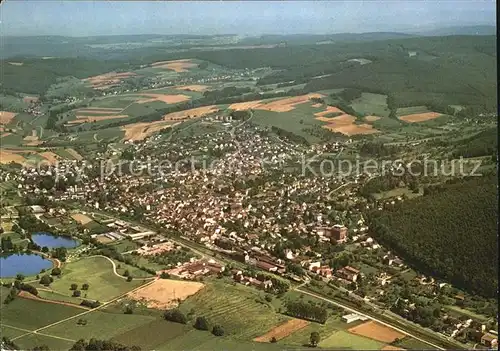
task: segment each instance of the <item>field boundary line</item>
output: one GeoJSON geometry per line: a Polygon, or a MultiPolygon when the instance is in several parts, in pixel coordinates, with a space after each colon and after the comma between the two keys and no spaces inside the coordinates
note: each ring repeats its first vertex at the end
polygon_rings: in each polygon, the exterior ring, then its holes
{"type": "Polygon", "coordinates": [[[150,285],[156,281],[156,279],[142,285],[116,297],[110,301],[106,302],[95,308],[58,321],[37,329],[27,333],[21,335],[11,339],[13,341],[14,341],[24,336],[31,334],[39,334],[39,330],[43,330],[58,324],[63,323],[70,320],[87,314],[98,310],[126,296],[131,293],[150,285]]]}
{"type": "MultiPolygon", "coordinates": [[[[42,333],[34,332],[34,334],[59,339],[72,342],[76,342],[76,340],[60,337],[53,335],[42,333]]],[[[5,324],[0,324],[0,326],[3,326],[9,328],[27,332],[30,333],[31,331],[27,329],[20,328],[5,324]]],[[[22,335],[24,336],[27,335],[27,334],[22,335]]]]}

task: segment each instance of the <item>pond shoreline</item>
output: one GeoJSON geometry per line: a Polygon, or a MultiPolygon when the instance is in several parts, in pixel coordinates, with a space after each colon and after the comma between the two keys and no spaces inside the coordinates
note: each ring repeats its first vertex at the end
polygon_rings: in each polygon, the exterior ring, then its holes
{"type": "Polygon", "coordinates": [[[32,234],[30,238],[31,242],[37,245],[41,248],[46,246],[48,249],[52,249],[62,247],[69,249],[75,248],[81,245],[81,241],[72,237],[68,236],[60,235],[55,235],[49,232],[37,232],[32,234]]]}
{"type": "Polygon", "coordinates": [[[0,260],[2,260],[0,270],[0,279],[10,279],[15,278],[17,274],[21,274],[25,276],[36,276],[43,270],[47,271],[53,268],[58,264],[55,260],[48,257],[42,253],[31,251],[27,252],[15,252],[5,253],[0,256],[0,260]],[[31,269],[35,264],[37,269],[31,269]],[[11,270],[16,268],[16,271],[11,270]],[[32,257],[34,256],[39,258],[32,257]]]}
{"type": "Polygon", "coordinates": [[[37,250],[30,250],[14,252],[5,252],[0,255],[1,262],[0,271],[0,279],[10,279],[15,278],[18,273],[27,276],[35,276],[41,274],[42,270],[48,271],[49,270],[62,267],[62,262],[57,258],[51,257],[50,253],[41,251],[41,247],[46,247],[50,250],[58,248],[63,248],[70,249],[78,247],[81,243],[81,241],[68,236],[54,235],[48,232],[36,232],[31,235],[29,239],[32,243],[36,245],[37,250]],[[39,258],[31,257],[27,257],[32,255],[40,257],[39,258]]]}

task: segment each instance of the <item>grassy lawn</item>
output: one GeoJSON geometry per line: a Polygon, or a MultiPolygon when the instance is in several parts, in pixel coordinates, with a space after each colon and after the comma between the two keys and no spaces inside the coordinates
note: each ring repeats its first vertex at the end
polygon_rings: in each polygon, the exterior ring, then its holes
{"type": "Polygon", "coordinates": [[[362,93],[361,97],[352,101],[351,106],[356,112],[362,113],[368,115],[375,115],[384,117],[388,116],[390,112],[387,106],[386,102],[387,96],[378,94],[368,93],[362,93]]]}
{"type": "Polygon", "coordinates": [[[206,284],[206,287],[196,294],[188,298],[180,305],[180,309],[194,320],[198,316],[206,316],[209,322],[222,325],[225,330],[227,335],[239,339],[250,340],[263,334],[277,325],[287,320],[287,317],[275,312],[273,307],[263,300],[264,293],[252,288],[239,285],[232,286],[220,281],[211,281],[206,284]]]}
{"type": "Polygon", "coordinates": [[[311,103],[303,103],[305,104],[295,105],[295,109],[287,112],[277,112],[261,110],[254,110],[254,116],[252,120],[252,123],[265,126],[275,126],[277,127],[293,133],[304,138],[310,142],[317,142],[319,138],[303,130],[306,128],[320,127],[326,123],[319,121],[314,118],[314,113],[323,111],[323,108],[315,108],[311,106],[311,103]]]}
{"type": "Polygon", "coordinates": [[[17,298],[7,305],[2,304],[0,308],[1,319],[1,323],[6,325],[24,329],[33,330],[75,315],[80,313],[84,310],[67,306],[50,303],[42,302],[21,298],[17,298]]]}
{"type": "Polygon", "coordinates": [[[426,106],[411,106],[413,107],[409,107],[399,108],[397,109],[396,114],[398,117],[413,114],[422,113],[429,112],[429,111],[426,106]]]}
{"type": "Polygon", "coordinates": [[[52,289],[71,297],[72,292],[70,288],[71,283],[76,283],[80,288],[82,284],[86,283],[90,286],[88,291],[82,291],[82,297],[85,292],[89,299],[98,300],[102,302],[111,300],[113,298],[125,293],[142,284],[142,281],[134,281],[128,282],[124,279],[116,276],[113,272],[111,263],[105,258],[101,257],[92,257],[83,259],[69,263],[63,267],[61,278],[56,278],[51,285],[52,289]]]}
{"type": "Polygon", "coordinates": [[[407,281],[410,281],[417,277],[418,275],[414,270],[410,269],[400,275],[407,281]]]}
{"type": "MultiPolygon", "coordinates": [[[[22,238],[21,234],[20,234],[16,232],[8,232],[6,231],[0,235],[0,237],[5,238],[10,237],[12,241],[13,244],[18,245],[23,242],[27,242],[26,240],[22,238]]],[[[6,229],[4,228],[11,228],[13,223],[5,222],[3,223],[2,224],[2,228],[3,226],[5,231],[6,229]]]]}
{"type": "Polygon", "coordinates": [[[10,339],[20,336],[26,333],[26,332],[21,330],[6,326],[0,325],[0,335],[3,336],[7,337],[10,339]]]}
{"type": "Polygon", "coordinates": [[[383,192],[373,194],[374,198],[378,200],[392,198],[405,195],[406,197],[411,199],[412,198],[422,195],[422,193],[421,192],[415,193],[407,188],[397,188],[395,189],[383,192]]]}
{"type": "Polygon", "coordinates": [[[392,118],[384,117],[380,119],[371,123],[374,127],[375,128],[384,131],[391,131],[398,130],[402,127],[403,123],[398,120],[392,118]]]}
{"type": "MultiPolygon", "coordinates": [[[[121,112],[123,114],[129,115],[131,117],[136,117],[142,115],[146,115],[154,112],[156,108],[152,107],[152,106],[157,103],[143,104],[136,104],[134,103],[121,112]],[[151,107],[148,105],[152,105],[151,107]]],[[[165,108],[169,105],[161,102],[159,103],[163,104],[163,108],[165,108]]],[[[162,107],[156,106],[160,109],[162,107]]]]}
{"type": "MultiPolygon", "coordinates": [[[[312,322],[304,328],[280,340],[280,343],[293,345],[300,346],[305,345],[309,343],[310,334],[313,332],[319,332],[321,340],[325,340],[335,332],[345,330],[343,329],[349,328],[356,325],[356,323],[347,324],[341,321],[340,316],[336,316],[328,319],[324,325],[322,324],[312,322]]],[[[341,348],[350,346],[347,344],[339,344],[338,347],[341,348]]]]}
{"type": "Polygon", "coordinates": [[[443,307],[446,309],[468,317],[482,321],[485,321],[489,319],[489,318],[483,315],[478,314],[466,309],[461,308],[458,306],[451,305],[447,305],[443,307]]]}
{"type": "Polygon", "coordinates": [[[86,325],[78,325],[77,322],[79,318],[75,318],[48,328],[43,331],[44,333],[76,340],[82,338],[86,339],[97,338],[104,336],[108,339],[128,332],[128,331],[153,321],[154,317],[133,314],[113,313],[99,311],[95,311],[80,317],[88,322],[86,325]]]}
{"type": "Polygon", "coordinates": [[[171,322],[161,319],[155,319],[122,333],[114,335],[113,340],[124,345],[136,345],[146,350],[158,349],[158,346],[168,343],[177,337],[182,337],[183,334],[188,333],[192,327],[190,326],[171,322]]]}
{"type": "Polygon", "coordinates": [[[114,247],[115,248],[117,252],[121,253],[137,249],[140,245],[133,241],[129,239],[125,239],[119,241],[108,244],[108,246],[114,247]]]}
{"type": "MultiPolygon", "coordinates": [[[[74,140],[74,144],[95,143],[99,140],[103,140],[122,139],[125,133],[118,127],[111,127],[113,128],[108,128],[96,130],[92,130],[76,133],[73,136],[77,138],[74,140]],[[94,140],[94,134],[97,137],[94,140]]],[[[51,143],[55,144],[58,142],[54,141],[51,143]]],[[[67,140],[63,142],[67,145],[67,140]]]]}
{"type": "Polygon", "coordinates": [[[102,99],[95,100],[92,104],[92,108],[102,107],[105,108],[124,108],[128,106],[134,99],[135,101],[135,97],[111,96],[113,97],[106,97],[102,99]]]}
{"type": "Polygon", "coordinates": [[[417,340],[409,337],[405,337],[395,345],[406,349],[423,350],[428,349],[429,345],[420,341],[417,340]]]}
{"type": "Polygon", "coordinates": [[[80,304],[82,300],[82,299],[70,296],[68,296],[62,293],[56,291],[52,291],[42,290],[37,287],[38,291],[38,296],[45,299],[59,301],[67,302],[75,304],[80,304]]]}
{"type": "Polygon", "coordinates": [[[367,338],[349,333],[348,332],[339,330],[335,332],[327,338],[320,341],[319,346],[325,348],[353,349],[354,350],[377,350],[381,349],[384,345],[383,343],[367,338]]]}
{"type": "MultiPolygon", "coordinates": [[[[161,270],[166,268],[165,265],[158,264],[154,262],[150,262],[148,258],[147,257],[135,255],[127,254],[128,255],[124,255],[124,256],[132,259],[134,263],[142,267],[145,267],[149,269],[157,270],[161,270]]],[[[141,272],[137,272],[138,268],[132,267],[136,275],[134,275],[131,270],[130,272],[134,276],[140,277],[144,277],[151,276],[150,274],[141,270],[138,270],[141,272]]]]}
{"type": "Polygon", "coordinates": [[[58,339],[43,335],[34,334],[30,334],[15,340],[15,344],[22,348],[24,350],[30,350],[37,346],[45,345],[49,346],[49,350],[66,350],[70,349],[74,342],[58,339]]]}
{"type": "MultiPolygon", "coordinates": [[[[126,270],[128,270],[130,275],[134,278],[147,278],[152,276],[151,274],[133,266],[125,264],[125,263],[114,260],[116,264],[117,268],[117,273],[121,275],[123,275],[126,270]]],[[[149,267],[147,268],[151,268],[153,267],[149,267]]]]}
{"type": "Polygon", "coordinates": [[[217,337],[206,331],[199,331],[195,329],[191,329],[186,333],[173,339],[168,341],[162,345],[157,346],[155,350],[167,350],[171,351],[186,350],[227,350],[250,351],[265,351],[282,350],[286,348],[291,348],[280,343],[273,344],[271,343],[261,343],[237,340],[227,336],[221,337],[217,337]]]}

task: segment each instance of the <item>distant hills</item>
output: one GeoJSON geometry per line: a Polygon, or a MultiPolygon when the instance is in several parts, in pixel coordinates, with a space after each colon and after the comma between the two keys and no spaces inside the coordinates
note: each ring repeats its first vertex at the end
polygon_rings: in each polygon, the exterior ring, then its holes
{"type": "Polygon", "coordinates": [[[478,25],[474,26],[464,26],[446,27],[430,30],[412,33],[413,34],[419,36],[439,36],[462,35],[496,35],[496,27],[488,25],[478,25]]]}
{"type": "Polygon", "coordinates": [[[0,59],[19,57],[42,57],[46,56],[65,57],[82,57],[100,59],[119,59],[134,51],[142,51],[140,57],[146,50],[151,54],[157,54],[200,48],[207,49],[224,47],[228,48],[246,45],[251,46],[267,45],[282,46],[318,45],[325,44],[368,42],[423,37],[446,36],[458,35],[463,36],[480,36],[496,34],[496,26],[478,25],[474,26],[461,26],[422,30],[418,32],[377,32],[355,33],[310,34],[268,35],[242,37],[233,34],[215,35],[165,35],[159,34],[137,35],[111,35],[80,37],[54,36],[2,36],[2,50],[0,54],[0,59]]]}

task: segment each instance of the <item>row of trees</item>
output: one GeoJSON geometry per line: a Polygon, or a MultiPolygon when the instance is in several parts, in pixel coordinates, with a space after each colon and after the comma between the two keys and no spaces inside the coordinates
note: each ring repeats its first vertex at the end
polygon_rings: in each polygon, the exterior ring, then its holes
{"type": "Polygon", "coordinates": [[[118,343],[111,341],[96,339],[93,338],[88,341],[86,341],[83,339],[78,340],[70,349],[69,351],[140,351],[141,348],[137,346],[128,346],[118,343]]]}
{"type": "Polygon", "coordinates": [[[328,314],[327,310],[319,306],[314,305],[300,301],[296,302],[292,301],[289,301],[286,306],[286,313],[291,316],[316,322],[324,324],[328,318],[328,314]]]}

